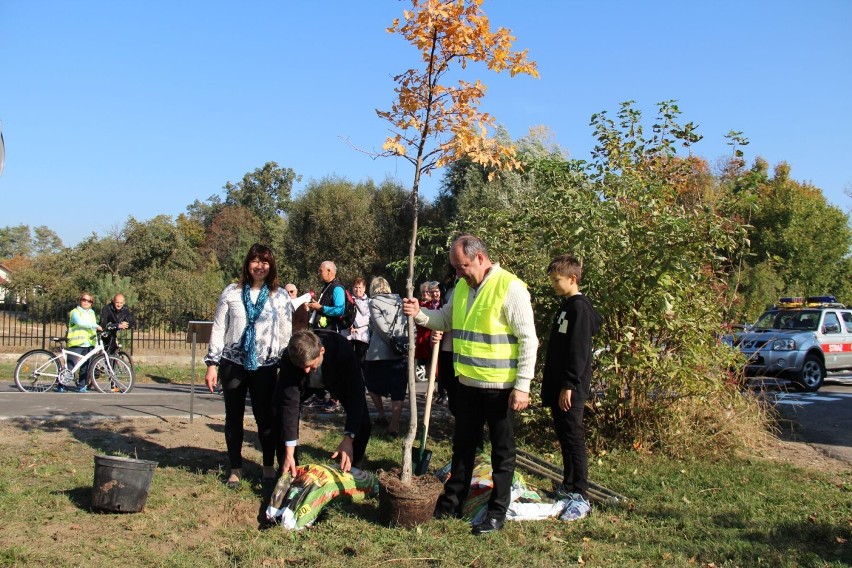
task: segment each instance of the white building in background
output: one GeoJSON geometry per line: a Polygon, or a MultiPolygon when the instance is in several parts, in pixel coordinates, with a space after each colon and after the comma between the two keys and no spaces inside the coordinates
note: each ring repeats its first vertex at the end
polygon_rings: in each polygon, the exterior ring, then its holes
{"type": "Polygon", "coordinates": [[[12,297],[7,287],[11,277],[11,271],[6,265],[0,264],[0,302],[6,301],[8,294],[10,301],[12,297]]]}

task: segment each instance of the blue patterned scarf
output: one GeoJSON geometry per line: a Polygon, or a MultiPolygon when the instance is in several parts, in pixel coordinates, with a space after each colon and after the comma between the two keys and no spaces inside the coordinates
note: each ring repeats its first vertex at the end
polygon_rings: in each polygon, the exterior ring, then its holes
{"type": "Polygon", "coordinates": [[[242,300],[246,311],[247,321],[240,345],[241,349],[245,355],[244,362],[244,368],[247,370],[256,370],[258,366],[256,347],[255,323],[263,309],[269,295],[269,289],[266,283],[263,284],[255,304],[251,302],[250,292],[251,287],[247,285],[243,286],[242,300]]]}

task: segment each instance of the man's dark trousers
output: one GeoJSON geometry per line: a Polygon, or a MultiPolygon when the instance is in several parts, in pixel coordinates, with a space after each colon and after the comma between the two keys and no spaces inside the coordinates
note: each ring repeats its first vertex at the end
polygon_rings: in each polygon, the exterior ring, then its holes
{"type": "Polygon", "coordinates": [[[481,443],[483,424],[488,423],[492,448],[491,456],[493,487],[488,504],[487,517],[504,520],[511,498],[511,486],[515,468],[516,454],[512,414],[509,408],[509,399],[512,389],[482,389],[459,384],[457,392],[455,431],[453,441],[453,455],[450,479],[445,483],[444,492],[437,502],[436,513],[460,516],[463,504],[469,492],[477,447],[481,443]]]}

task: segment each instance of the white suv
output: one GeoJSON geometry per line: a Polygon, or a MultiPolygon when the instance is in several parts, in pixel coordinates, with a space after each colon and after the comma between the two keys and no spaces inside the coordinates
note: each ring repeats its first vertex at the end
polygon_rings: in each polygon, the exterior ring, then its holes
{"type": "Polygon", "coordinates": [[[732,342],[749,359],[744,370],[747,376],[777,376],[791,380],[798,389],[810,392],[817,391],[822,385],[827,372],[852,370],[852,310],[839,303],[831,295],[805,298],[781,298],[778,303],[766,311],[746,332],[738,334],[731,338],[732,342]]]}

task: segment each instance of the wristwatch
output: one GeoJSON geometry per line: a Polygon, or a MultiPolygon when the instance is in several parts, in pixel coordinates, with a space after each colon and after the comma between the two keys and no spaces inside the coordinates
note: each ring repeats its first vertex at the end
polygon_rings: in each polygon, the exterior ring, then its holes
{"type": "Polygon", "coordinates": [[[346,431],[344,432],[344,436],[346,436],[354,440],[354,439],[356,436],[356,434],[352,432],[346,431]]]}

